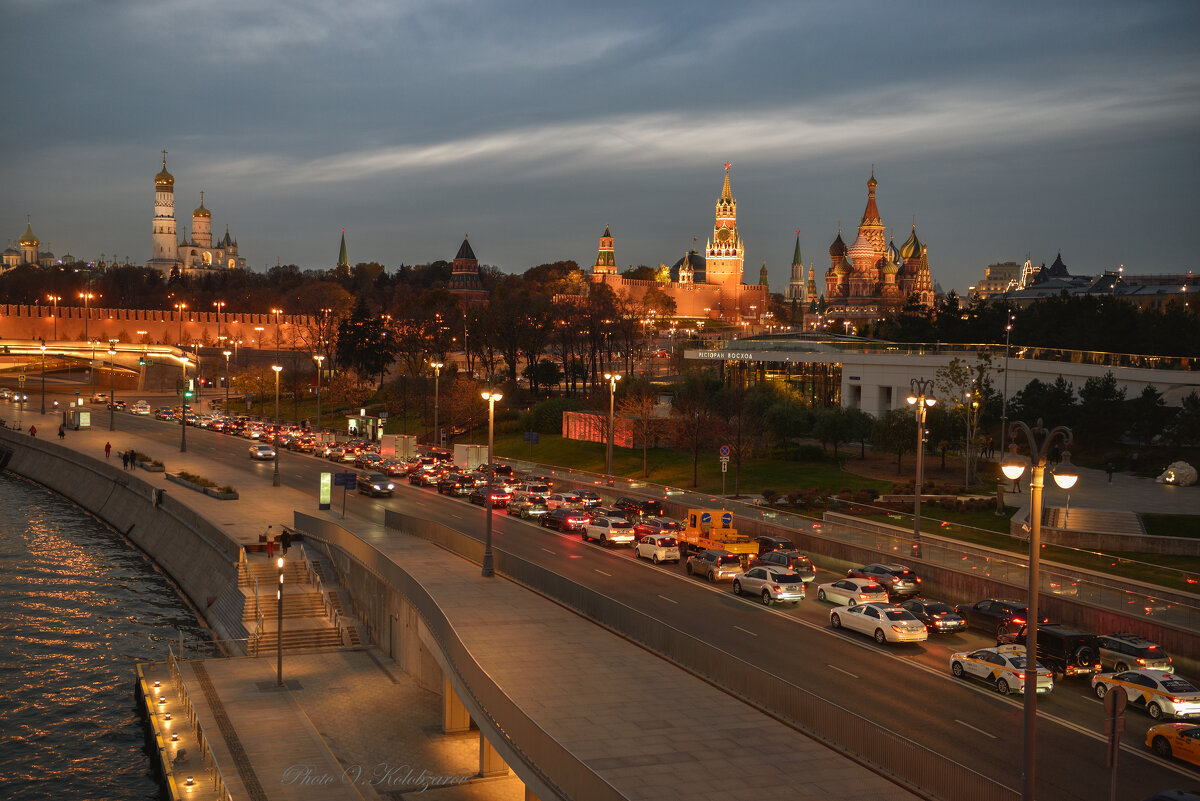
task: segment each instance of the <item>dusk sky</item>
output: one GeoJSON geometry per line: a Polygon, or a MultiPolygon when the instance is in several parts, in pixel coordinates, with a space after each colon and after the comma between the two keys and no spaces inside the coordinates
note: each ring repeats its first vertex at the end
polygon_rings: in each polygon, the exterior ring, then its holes
{"type": "Polygon", "coordinates": [[[711,235],[724,162],[729,161],[750,283],[765,260],[774,292],[786,288],[797,228],[805,261],[816,264],[821,292],[833,236],[858,225],[873,164],[882,219],[902,244],[914,218],[936,283],[962,293],[995,261],[1052,262],[1059,250],[1072,273],[1196,271],[1196,185],[1200,176],[1200,3],[1194,2],[604,2],[172,0],[0,0],[0,45],[4,54],[0,219],[5,247],[22,234],[29,213],[36,233],[57,256],[149,259],[154,177],[164,148],[176,183],[176,219],[188,232],[203,189],[217,238],[228,226],[252,270],[281,262],[329,269],[345,227],[351,262],[379,261],[389,268],[452,258],[466,233],[480,261],[511,272],[566,258],[590,268],[605,224],[611,224],[619,266],[670,263],[711,235]]]}

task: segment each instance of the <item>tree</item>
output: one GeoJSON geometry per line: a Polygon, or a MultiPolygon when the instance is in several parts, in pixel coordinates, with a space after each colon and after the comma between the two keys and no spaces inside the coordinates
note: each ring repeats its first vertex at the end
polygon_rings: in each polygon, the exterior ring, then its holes
{"type": "Polygon", "coordinates": [[[621,417],[631,421],[635,442],[641,440],[643,455],[643,478],[648,477],[648,450],[651,440],[657,437],[663,420],[655,414],[658,398],[657,390],[643,377],[630,378],[619,404],[621,417]]]}
{"type": "Polygon", "coordinates": [[[1076,426],[1077,432],[1089,442],[1098,445],[1116,440],[1125,432],[1130,421],[1125,403],[1126,393],[1124,388],[1118,388],[1114,374],[1110,371],[1100,378],[1088,378],[1080,392],[1080,402],[1076,426]]]}
{"type": "Polygon", "coordinates": [[[1182,399],[1181,407],[1167,428],[1166,434],[1169,440],[1176,445],[1200,445],[1200,397],[1195,390],[1182,399]]]}
{"type": "Polygon", "coordinates": [[[785,462],[789,459],[789,445],[792,439],[802,437],[812,429],[813,413],[800,399],[796,391],[788,388],[781,391],[777,400],[764,414],[764,423],[767,429],[777,441],[782,442],[785,462]]]}
{"type": "Polygon", "coordinates": [[[388,329],[380,315],[369,313],[365,300],[360,299],[351,314],[339,325],[335,361],[339,367],[355,369],[363,378],[378,376],[381,384],[388,367],[394,360],[399,344],[396,337],[388,329]]]}
{"type": "Polygon", "coordinates": [[[1024,421],[1032,426],[1039,418],[1051,425],[1062,425],[1073,426],[1075,419],[1077,407],[1073,385],[1060,375],[1052,384],[1033,379],[1021,390],[1015,394],[1010,402],[1010,419],[1024,421]]]}
{"type": "Polygon", "coordinates": [[[849,441],[853,434],[850,430],[845,410],[840,407],[821,408],[816,412],[813,427],[813,434],[821,443],[823,448],[830,443],[833,447],[834,457],[838,458],[838,449],[840,444],[849,441]]]}
{"type": "Polygon", "coordinates": [[[1141,394],[1131,402],[1131,421],[1130,432],[1144,443],[1148,444],[1153,437],[1163,432],[1169,416],[1162,394],[1153,386],[1146,386],[1141,394]]]}
{"type": "Polygon", "coordinates": [[[717,419],[708,406],[709,401],[721,386],[720,380],[706,373],[690,373],[673,389],[672,412],[675,417],[675,428],[678,441],[690,450],[693,456],[693,487],[698,486],[698,456],[701,448],[713,443],[717,419]]]}
{"type": "Polygon", "coordinates": [[[860,458],[865,458],[865,443],[872,438],[876,419],[859,408],[847,408],[845,412],[845,423],[849,442],[856,440],[860,442],[860,458]]]}
{"type": "Polygon", "coordinates": [[[872,434],[873,447],[882,452],[897,454],[897,474],[902,473],[902,455],[916,450],[915,413],[905,407],[889,411],[875,422],[872,434]]]}

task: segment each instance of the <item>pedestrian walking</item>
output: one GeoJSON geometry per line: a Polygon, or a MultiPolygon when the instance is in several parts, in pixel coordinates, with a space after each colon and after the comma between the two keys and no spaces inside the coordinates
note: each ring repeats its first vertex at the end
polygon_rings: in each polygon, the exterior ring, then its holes
{"type": "Polygon", "coordinates": [[[111,442],[106,442],[104,449],[106,458],[107,460],[110,456],[112,448],[111,442]]]}
{"type": "Polygon", "coordinates": [[[129,468],[132,470],[136,465],[136,454],[135,450],[131,449],[127,452],[128,458],[129,468]]]}
{"type": "Polygon", "coordinates": [[[1106,470],[1108,479],[1108,483],[1111,484],[1113,480],[1113,474],[1115,468],[1113,462],[1109,461],[1107,464],[1106,470]]]}
{"type": "Polygon", "coordinates": [[[284,528],[280,536],[280,540],[282,549],[282,554],[286,556],[290,547],[292,537],[288,529],[284,528]]]}
{"type": "Polygon", "coordinates": [[[129,457],[128,452],[122,452],[121,457],[123,469],[127,471],[129,468],[129,457]]]}
{"type": "Polygon", "coordinates": [[[36,437],[37,431],[36,426],[32,425],[31,425],[29,431],[30,436],[32,437],[36,437]]]}
{"type": "Polygon", "coordinates": [[[274,548],[274,539],[273,526],[268,526],[268,528],[265,535],[267,555],[269,560],[273,558],[274,548]]]}
{"type": "Polygon", "coordinates": [[[61,440],[65,440],[65,424],[60,424],[58,431],[58,438],[61,440]]]}

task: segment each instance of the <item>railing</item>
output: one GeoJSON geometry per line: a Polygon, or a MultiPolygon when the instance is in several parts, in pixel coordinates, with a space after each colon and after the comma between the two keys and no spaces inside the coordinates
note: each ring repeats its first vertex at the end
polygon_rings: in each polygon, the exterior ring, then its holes
{"type": "Polygon", "coordinates": [[[333,623],[337,631],[340,642],[344,645],[346,641],[346,629],[341,613],[335,604],[315,567],[315,563],[309,560],[302,543],[299,547],[302,559],[306,569],[308,582],[315,586],[322,599],[325,616],[333,623]]]}
{"type": "Polygon", "coordinates": [[[247,654],[255,656],[259,655],[259,645],[263,630],[264,617],[260,607],[258,594],[259,588],[256,576],[250,571],[244,548],[239,550],[239,575],[244,571],[250,579],[253,588],[255,628],[249,635],[247,642],[247,654]]]}
{"type": "Polygon", "coordinates": [[[220,801],[232,801],[232,796],[229,791],[222,773],[212,753],[212,749],[205,730],[196,713],[195,708],[182,677],[177,657],[172,649],[168,648],[168,653],[172,678],[176,693],[187,712],[189,720],[193,728],[214,790],[220,801]]]}

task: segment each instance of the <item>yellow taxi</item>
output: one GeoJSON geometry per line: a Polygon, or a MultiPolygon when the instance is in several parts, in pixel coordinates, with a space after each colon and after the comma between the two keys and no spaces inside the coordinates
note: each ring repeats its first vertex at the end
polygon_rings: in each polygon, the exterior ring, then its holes
{"type": "MultiPolygon", "coordinates": [[[[1025,686],[1025,675],[1027,668],[1024,645],[1008,644],[994,647],[984,648],[970,652],[958,652],[951,655],[949,660],[951,673],[958,678],[976,678],[992,684],[1002,696],[1014,692],[1024,693],[1025,686]]],[[[1037,694],[1052,692],[1054,684],[1052,672],[1037,662],[1035,687],[1037,694]]]]}
{"type": "Polygon", "coordinates": [[[1172,756],[1200,767],[1200,725],[1185,723],[1165,723],[1153,726],[1147,731],[1146,745],[1161,757],[1168,758],[1172,756]]]}
{"type": "Polygon", "coordinates": [[[1130,705],[1141,707],[1155,720],[1165,717],[1200,717],[1200,691],[1188,682],[1169,671],[1153,669],[1139,669],[1116,673],[1101,673],[1092,677],[1092,686],[1097,697],[1104,698],[1110,689],[1120,687],[1125,690],[1130,705]]]}

